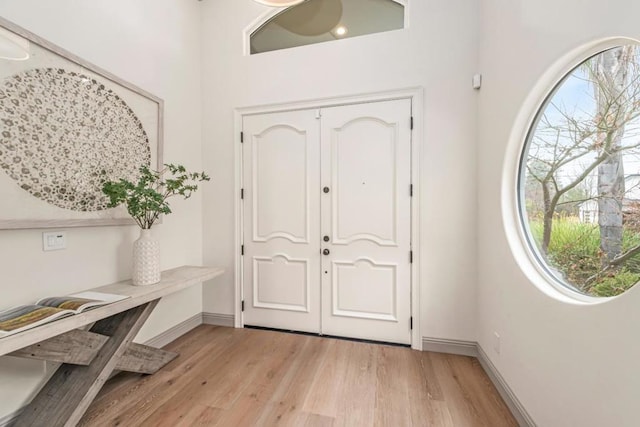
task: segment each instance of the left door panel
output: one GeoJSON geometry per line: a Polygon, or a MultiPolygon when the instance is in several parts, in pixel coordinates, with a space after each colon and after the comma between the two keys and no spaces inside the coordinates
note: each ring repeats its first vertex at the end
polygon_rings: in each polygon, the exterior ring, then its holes
{"type": "Polygon", "coordinates": [[[288,329],[295,325],[295,330],[320,333],[320,315],[319,311],[320,291],[320,127],[314,109],[281,113],[263,114],[243,117],[244,141],[243,145],[244,231],[244,250],[243,265],[245,310],[243,324],[288,329]]]}

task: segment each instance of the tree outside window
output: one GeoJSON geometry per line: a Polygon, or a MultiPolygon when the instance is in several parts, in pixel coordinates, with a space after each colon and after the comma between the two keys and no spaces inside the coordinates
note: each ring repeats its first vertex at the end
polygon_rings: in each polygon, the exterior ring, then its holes
{"type": "Polygon", "coordinates": [[[531,245],[549,273],[562,284],[583,294],[601,297],[620,295],[640,280],[640,47],[627,44],[604,51],[588,59],[574,69],[559,83],[540,110],[530,131],[521,163],[520,180],[520,206],[531,245]]]}

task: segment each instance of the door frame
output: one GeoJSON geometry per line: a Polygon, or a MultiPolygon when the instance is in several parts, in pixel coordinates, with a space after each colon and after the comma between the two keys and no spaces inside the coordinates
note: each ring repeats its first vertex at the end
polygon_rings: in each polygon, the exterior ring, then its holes
{"type": "Polygon", "coordinates": [[[244,216],[243,205],[240,195],[243,187],[242,152],[241,136],[243,117],[251,115],[307,109],[318,109],[338,106],[405,99],[410,99],[413,119],[413,129],[411,133],[411,179],[413,186],[413,195],[411,203],[411,237],[413,256],[411,267],[411,315],[413,319],[413,327],[411,335],[411,348],[422,351],[420,304],[420,269],[421,265],[420,234],[421,176],[422,167],[421,144],[423,137],[423,127],[424,115],[423,108],[424,90],[421,86],[382,92],[282,103],[234,108],[234,216],[235,222],[234,273],[235,294],[234,303],[234,327],[239,328],[245,327],[241,307],[243,297],[243,286],[244,282],[241,249],[243,233],[243,220],[244,216]]]}

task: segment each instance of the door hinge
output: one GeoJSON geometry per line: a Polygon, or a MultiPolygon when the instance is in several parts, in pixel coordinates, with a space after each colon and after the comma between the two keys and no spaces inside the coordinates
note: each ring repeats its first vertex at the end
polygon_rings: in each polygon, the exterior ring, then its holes
{"type": "Polygon", "coordinates": [[[241,255],[244,255],[244,245],[241,245],[241,255]]]}
{"type": "Polygon", "coordinates": [[[410,330],[413,330],[413,317],[410,317],[410,330]]]}
{"type": "Polygon", "coordinates": [[[245,302],[243,299],[241,302],[241,311],[244,312],[245,310],[245,302]]]}
{"type": "Polygon", "coordinates": [[[409,256],[410,263],[413,263],[413,251],[410,251],[409,256]]]}
{"type": "Polygon", "coordinates": [[[241,194],[241,199],[244,199],[244,190],[245,189],[241,188],[241,190],[240,194],[241,192],[240,196],[241,194]]]}
{"type": "Polygon", "coordinates": [[[410,129],[413,130],[414,126],[414,119],[412,115],[410,118],[410,129]]]}
{"type": "Polygon", "coordinates": [[[244,141],[244,134],[241,130],[240,135],[240,142],[243,143],[244,141]]]}
{"type": "Polygon", "coordinates": [[[413,184],[410,184],[410,197],[413,197],[413,184]]]}

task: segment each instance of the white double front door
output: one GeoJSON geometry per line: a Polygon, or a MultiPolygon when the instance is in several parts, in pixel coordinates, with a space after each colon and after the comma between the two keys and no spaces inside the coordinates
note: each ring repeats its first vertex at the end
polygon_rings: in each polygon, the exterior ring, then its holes
{"type": "Polygon", "coordinates": [[[410,344],[411,288],[410,252],[411,248],[411,102],[407,99],[316,109],[243,116],[243,173],[243,276],[244,324],[364,339],[410,344]]]}

